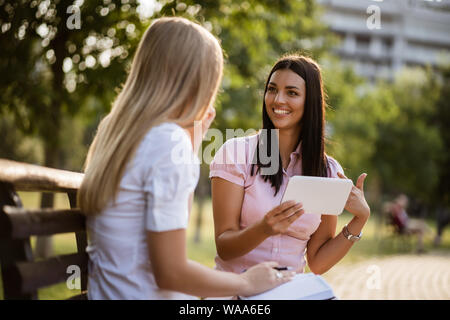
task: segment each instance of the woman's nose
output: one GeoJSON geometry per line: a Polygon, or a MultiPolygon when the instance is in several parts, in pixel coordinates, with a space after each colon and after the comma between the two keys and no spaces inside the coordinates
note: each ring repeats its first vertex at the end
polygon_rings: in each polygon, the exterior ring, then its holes
{"type": "Polygon", "coordinates": [[[285,98],[284,94],[282,92],[278,92],[276,96],[275,97],[274,102],[277,104],[284,104],[286,99],[285,98]]]}

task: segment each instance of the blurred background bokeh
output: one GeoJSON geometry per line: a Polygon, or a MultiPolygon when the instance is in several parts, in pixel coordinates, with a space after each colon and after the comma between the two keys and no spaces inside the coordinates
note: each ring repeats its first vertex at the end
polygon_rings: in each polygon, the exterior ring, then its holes
{"type": "MultiPolygon", "coordinates": [[[[140,38],[153,19],[162,16],[182,16],[200,23],[221,40],[226,62],[221,90],[216,103],[217,116],[212,126],[225,133],[226,129],[260,129],[264,82],[272,65],[281,54],[299,51],[316,59],[321,64],[327,96],[327,152],[341,163],[348,177],[355,180],[362,171],[368,173],[364,189],[373,214],[364,230],[364,239],[355,245],[344,259],[324,276],[335,288],[341,298],[413,299],[418,298],[450,299],[450,43],[450,1],[401,0],[397,1],[303,0],[201,0],[99,0],[32,0],[12,1],[0,0],[0,157],[20,161],[81,172],[86,154],[100,120],[109,112],[113,100],[126,77],[128,68],[140,38]],[[437,288],[426,288],[427,281],[413,282],[406,271],[396,278],[398,283],[370,291],[365,281],[371,275],[369,266],[380,266],[383,281],[388,281],[392,270],[398,274],[401,267],[411,270],[414,263],[422,263],[420,270],[434,268],[439,275],[430,275],[437,288]],[[351,296],[352,290],[342,287],[346,280],[340,275],[354,269],[367,295],[351,296]],[[407,213],[410,223],[407,227],[399,225],[397,213],[407,213]],[[394,294],[389,286],[408,288],[394,294]]],[[[215,250],[208,163],[203,162],[189,229],[189,257],[214,267],[215,250]]],[[[75,250],[75,240],[67,235],[33,240],[36,258],[75,250]]],[[[21,193],[25,207],[69,207],[65,195],[57,196],[21,193]]],[[[40,291],[41,298],[59,299],[71,294],[63,284],[40,291]]],[[[339,219],[337,232],[351,217],[345,212],[339,219]]]]}

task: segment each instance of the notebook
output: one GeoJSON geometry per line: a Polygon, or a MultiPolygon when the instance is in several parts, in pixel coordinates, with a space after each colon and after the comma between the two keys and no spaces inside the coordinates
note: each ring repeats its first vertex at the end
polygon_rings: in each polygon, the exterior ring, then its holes
{"type": "Polygon", "coordinates": [[[238,297],[242,300],[329,300],[335,298],[334,292],[327,282],[320,276],[312,273],[308,273],[304,274],[297,274],[294,279],[275,288],[257,295],[246,297],[238,297]]]}
{"type": "Polygon", "coordinates": [[[303,204],[303,208],[306,214],[307,213],[333,215],[338,215],[342,213],[353,185],[352,181],[348,179],[332,178],[305,176],[293,176],[289,179],[287,187],[282,199],[282,203],[290,200],[294,200],[303,204]]]}

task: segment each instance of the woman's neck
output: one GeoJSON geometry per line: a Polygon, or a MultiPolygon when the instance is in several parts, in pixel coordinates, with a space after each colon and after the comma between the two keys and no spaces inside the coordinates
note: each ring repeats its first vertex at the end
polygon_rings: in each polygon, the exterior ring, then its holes
{"type": "Polygon", "coordinates": [[[290,158],[290,154],[295,150],[298,145],[301,128],[296,129],[285,129],[279,130],[279,147],[283,168],[287,168],[289,164],[290,158]]]}

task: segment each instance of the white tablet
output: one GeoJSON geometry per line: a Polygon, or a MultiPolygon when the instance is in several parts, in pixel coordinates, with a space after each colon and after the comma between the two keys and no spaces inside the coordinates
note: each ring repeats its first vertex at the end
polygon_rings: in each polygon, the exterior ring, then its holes
{"type": "Polygon", "coordinates": [[[289,179],[287,187],[282,199],[282,203],[291,200],[302,203],[305,213],[323,214],[330,215],[340,215],[343,211],[353,184],[351,180],[347,179],[304,176],[294,176],[289,179]]]}

